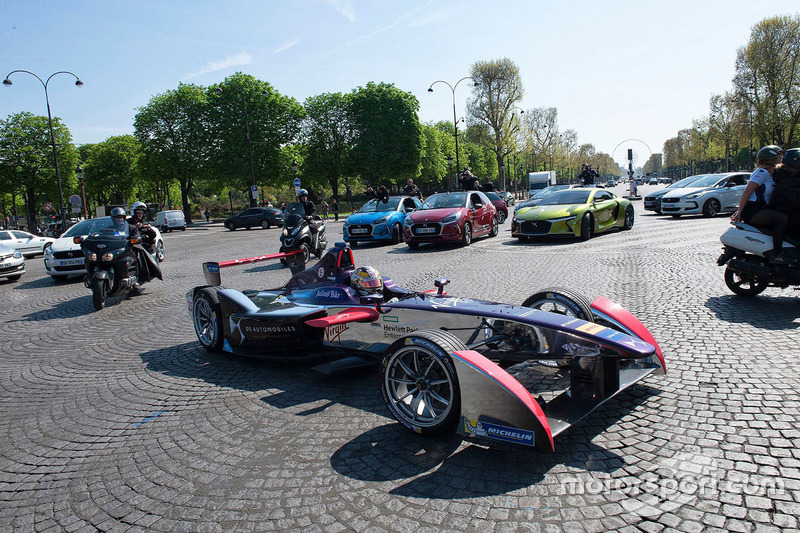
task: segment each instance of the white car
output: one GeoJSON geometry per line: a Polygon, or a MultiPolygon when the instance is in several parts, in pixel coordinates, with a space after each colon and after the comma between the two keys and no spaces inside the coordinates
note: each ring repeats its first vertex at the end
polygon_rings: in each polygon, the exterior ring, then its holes
{"type": "Polygon", "coordinates": [[[181,210],[171,210],[167,211],[161,211],[156,214],[155,221],[151,224],[162,232],[176,230],[186,231],[186,224],[184,215],[181,210]]]}
{"type": "MultiPolygon", "coordinates": [[[[44,262],[46,274],[50,275],[55,281],[62,281],[75,276],[84,276],[86,272],[83,255],[80,244],[75,244],[72,238],[88,235],[90,227],[99,224],[109,227],[112,225],[111,217],[101,217],[83,221],[71,227],[45,251],[44,262]]],[[[151,226],[156,233],[156,252],[159,262],[163,261],[165,257],[164,241],[158,228],[151,226]]]]}
{"type": "Polygon", "coordinates": [[[661,212],[677,218],[682,215],[695,214],[701,214],[706,217],[713,217],[718,214],[735,212],[740,198],[750,174],[746,173],[718,173],[706,175],[700,179],[693,182],[689,186],[672,190],[663,196],[661,202],[661,212]]]}
{"type": "Polygon", "coordinates": [[[0,243],[0,278],[6,278],[10,281],[17,281],[25,272],[25,267],[24,258],[20,250],[12,249],[0,243]]]}
{"type": "Polygon", "coordinates": [[[36,255],[44,253],[45,249],[54,243],[55,239],[50,237],[40,237],[25,231],[15,230],[5,230],[0,232],[0,243],[8,247],[19,251],[26,257],[32,257],[36,255]]]}

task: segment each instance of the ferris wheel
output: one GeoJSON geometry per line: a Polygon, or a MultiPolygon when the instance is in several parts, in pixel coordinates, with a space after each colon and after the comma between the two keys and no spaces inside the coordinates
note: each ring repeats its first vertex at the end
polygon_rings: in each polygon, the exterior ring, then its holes
{"type": "Polygon", "coordinates": [[[641,167],[648,161],[652,154],[650,147],[643,140],[631,138],[621,141],[614,149],[611,155],[612,159],[626,169],[630,160],[634,169],[641,167]],[[618,156],[621,160],[616,160],[618,156]],[[629,160],[629,154],[632,158],[629,160]]]}

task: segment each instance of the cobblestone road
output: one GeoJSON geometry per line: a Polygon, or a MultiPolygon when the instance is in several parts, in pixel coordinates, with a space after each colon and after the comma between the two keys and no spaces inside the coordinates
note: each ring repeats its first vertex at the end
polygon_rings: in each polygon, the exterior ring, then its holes
{"type": "MultiPolygon", "coordinates": [[[[667,356],[668,376],[647,378],[556,439],[556,453],[548,455],[501,444],[489,445],[456,439],[428,440],[408,434],[386,413],[373,369],[327,380],[299,366],[208,354],[198,346],[186,309],[185,292],[202,281],[201,263],[277,251],[277,229],[228,232],[213,224],[166,235],[165,281],[148,284],[144,293],[94,312],[89,291],[78,281],[56,284],[45,275],[41,259],[28,260],[28,273],[17,283],[0,282],[0,409],[0,531],[239,531],[559,531],[764,531],[797,529],[800,504],[799,299],[793,291],[770,289],[755,299],[736,298],[725,288],[721,269],[715,265],[727,217],[675,219],[645,214],[639,201],[634,230],[599,236],[588,242],[541,242],[520,244],[510,238],[508,221],[497,238],[476,241],[470,248],[421,247],[413,253],[403,245],[356,248],[356,261],[373,265],[404,287],[430,289],[434,278],[448,275],[450,293],[518,303],[544,286],[565,286],[593,297],[603,294],[627,307],[648,326],[667,356]]],[[[256,264],[223,272],[227,287],[266,288],[282,285],[288,273],[277,264],[256,264]]],[[[341,222],[331,225],[331,233],[341,232],[341,222]]]]}

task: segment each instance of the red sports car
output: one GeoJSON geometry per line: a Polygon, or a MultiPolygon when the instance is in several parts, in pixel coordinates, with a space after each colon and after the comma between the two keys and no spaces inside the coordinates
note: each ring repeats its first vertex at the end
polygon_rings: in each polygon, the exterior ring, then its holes
{"type": "Polygon", "coordinates": [[[499,232],[499,223],[496,208],[482,191],[463,191],[459,192],[441,193],[432,195],[418,208],[406,217],[404,223],[404,240],[411,249],[417,248],[420,243],[432,242],[457,241],[468,247],[474,237],[483,236],[495,237],[499,232]]]}

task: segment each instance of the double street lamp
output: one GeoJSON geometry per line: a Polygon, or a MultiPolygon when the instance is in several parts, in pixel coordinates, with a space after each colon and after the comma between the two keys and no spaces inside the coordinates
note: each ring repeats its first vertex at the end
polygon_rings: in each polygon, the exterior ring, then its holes
{"type": "MultiPolygon", "coordinates": [[[[454,85],[442,80],[437,80],[431,84],[427,91],[431,93],[434,92],[432,87],[438,83],[442,83],[446,85],[450,88],[452,93],[454,129],[455,143],[456,167],[456,173],[460,172],[460,164],[458,146],[458,134],[457,117],[455,95],[455,91],[457,87],[462,81],[474,78],[467,76],[457,81],[454,85]]],[[[475,87],[480,86],[476,81],[474,84],[475,87]]]]}
{"type": "Polygon", "coordinates": [[[20,72],[29,74],[33,76],[42,84],[45,94],[47,107],[50,138],[54,157],[54,163],[59,193],[59,203],[62,222],[62,231],[66,231],[67,225],[66,211],[64,202],[62,185],[60,175],[57,152],[52,123],[52,119],[49,101],[48,88],[48,84],[53,77],[59,74],[68,74],[76,78],[75,86],[82,87],[84,84],[76,74],[68,71],[59,71],[52,74],[46,80],[42,80],[38,75],[26,70],[14,70],[9,73],[3,81],[3,85],[9,88],[12,84],[10,79],[10,75],[20,72]]]}

